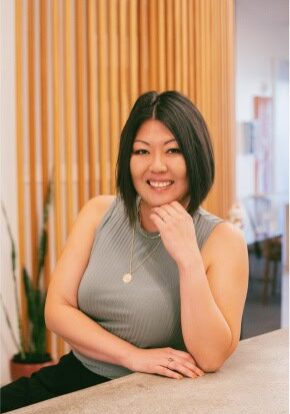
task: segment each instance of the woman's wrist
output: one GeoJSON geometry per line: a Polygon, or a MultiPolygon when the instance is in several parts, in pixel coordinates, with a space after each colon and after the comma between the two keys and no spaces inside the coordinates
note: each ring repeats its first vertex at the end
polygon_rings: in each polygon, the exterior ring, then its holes
{"type": "Polygon", "coordinates": [[[129,344],[129,347],[126,349],[124,349],[120,356],[120,365],[132,371],[133,371],[137,370],[134,368],[134,361],[140,353],[141,349],[133,345],[129,344]]]}
{"type": "Polygon", "coordinates": [[[179,272],[186,272],[191,271],[196,268],[200,266],[203,267],[203,263],[201,255],[199,251],[193,250],[191,252],[187,254],[187,255],[176,262],[179,272]]]}

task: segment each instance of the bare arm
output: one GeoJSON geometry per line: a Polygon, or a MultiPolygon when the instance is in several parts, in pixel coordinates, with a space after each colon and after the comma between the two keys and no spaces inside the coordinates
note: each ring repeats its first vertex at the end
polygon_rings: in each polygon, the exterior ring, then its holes
{"type": "Polygon", "coordinates": [[[87,265],[96,230],[97,227],[113,199],[111,196],[101,196],[89,201],[84,207],[80,213],[74,225],[61,256],[56,265],[48,291],[45,310],[46,327],[66,340],[74,349],[91,358],[107,362],[125,366],[128,356],[136,347],[105,330],[98,324],[88,317],[77,308],[77,292],[82,276],[87,265]]]}
{"type": "Polygon", "coordinates": [[[192,218],[180,203],[175,201],[160,207],[152,208],[151,218],[159,229],[162,240],[168,252],[176,262],[178,267],[180,280],[181,314],[181,322],[184,341],[188,351],[203,370],[209,372],[217,370],[236,348],[239,340],[242,314],[246,296],[248,283],[248,262],[247,247],[241,232],[229,223],[222,223],[216,226],[206,243],[201,254],[199,250],[192,218]],[[207,258],[206,269],[204,262],[205,256],[207,258]]]}
{"type": "Polygon", "coordinates": [[[206,246],[208,254],[211,258],[208,269],[204,268],[202,258],[198,250],[187,263],[179,264],[180,282],[181,308],[182,331],[187,349],[195,358],[200,367],[205,371],[210,372],[216,371],[232,353],[236,348],[239,341],[242,315],[248,286],[248,261],[246,244],[240,231],[229,223],[223,223],[216,227],[206,246]]]}

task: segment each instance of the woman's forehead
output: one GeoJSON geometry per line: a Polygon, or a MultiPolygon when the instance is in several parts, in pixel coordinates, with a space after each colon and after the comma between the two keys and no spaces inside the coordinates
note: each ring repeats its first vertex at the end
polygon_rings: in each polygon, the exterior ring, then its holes
{"type": "Polygon", "coordinates": [[[140,127],[135,137],[135,142],[140,142],[145,144],[156,143],[157,141],[163,144],[171,143],[175,141],[176,143],[176,140],[172,132],[161,122],[157,120],[150,119],[144,122],[140,127]]]}

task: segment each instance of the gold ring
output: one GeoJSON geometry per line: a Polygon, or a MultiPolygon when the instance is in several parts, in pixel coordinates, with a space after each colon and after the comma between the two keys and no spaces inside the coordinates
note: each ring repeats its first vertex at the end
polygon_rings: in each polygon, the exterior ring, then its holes
{"type": "Polygon", "coordinates": [[[170,363],[174,361],[174,359],[170,357],[168,359],[167,369],[168,368],[170,363]]]}

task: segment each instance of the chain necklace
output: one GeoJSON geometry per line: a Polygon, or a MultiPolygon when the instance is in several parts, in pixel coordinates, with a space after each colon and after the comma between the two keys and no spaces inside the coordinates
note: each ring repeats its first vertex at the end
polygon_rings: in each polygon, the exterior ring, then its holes
{"type": "MultiPolygon", "coordinates": [[[[136,221],[133,228],[132,236],[131,249],[130,256],[129,269],[129,273],[124,274],[122,278],[123,282],[126,283],[130,283],[133,277],[133,273],[137,271],[138,268],[142,266],[147,259],[152,256],[152,254],[156,251],[159,246],[161,242],[161,238],[159,233],[157,236],[152,237],[152,239],[158,237],[159,239],[158,243],[153,247],[153,248],[146,256],[137,266],[134,270],[132,269],[133,253],[134,251],[135,237],[136,221]]],[[[140,224],[140,228],[141,230],[140,215],[139,208],[140,204],[139,202],[138,211],[138,219],[140,224]]],[[[148,235],[147,238],[149,238],[148,235]]]]}

